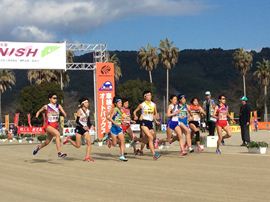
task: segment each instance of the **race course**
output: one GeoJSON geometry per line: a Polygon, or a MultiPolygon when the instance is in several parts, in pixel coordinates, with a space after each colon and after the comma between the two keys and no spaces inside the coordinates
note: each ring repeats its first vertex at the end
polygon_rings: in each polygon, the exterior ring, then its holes
{"type": "MultiPolygon", "coordinates": [[[[240,146],[240,134],[234,134],[232,139],[226,141],[226,146],[222,147],[223,155],[217,155],[214,148],[208,148],[202,153],[195,153],[183,158],[179,157],[177,143],[168,149],[161,151],[162,157],[155,162],[147,149],[144,156],[134,156],[131,149],[127,149],[129,162],[118,162],[118,148],[109,149],[105,146],[101,147],[93,146],[93,157],[97,160],[93,163],[83,162],[85,146],[76,151],[71,145],[67,145],[62,149],[69,154],[66,159],[57,159],[54,144],[50,145],[33,158],[32,153],[33,144],[0,144],[0,171],[1,175],[0,192],[0,201],[25,202],[47,201],[54,202],[113,201],[191,201],[223,202],[233,201],[246,202],[261,201],[270,202],[269,190],[270,186],[270,155],[248,154],[246,148],[240,146]]],[[[262,131],[250,134],[253,140],[266,140],[269,144],[270,136],[270,131],[262,131]]]]}

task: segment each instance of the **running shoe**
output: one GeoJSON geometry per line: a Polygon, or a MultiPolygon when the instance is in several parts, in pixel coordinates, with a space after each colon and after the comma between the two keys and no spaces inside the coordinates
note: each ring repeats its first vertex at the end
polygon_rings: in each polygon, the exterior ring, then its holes
{"type": "Polygon", "coordinates": [[[153,159],[156,160],[162,156],[157,152],[155,152],[154,156],[153,154],[153,159]]]}
{"type": "Polygon", "coordinates": [[[221,150],[220,149],[216,149],[216,154],[222,155],[221,154],[221,150]]]}
{"type": "Polygon", "coordinates": [[[112,142],[109,138],[107,141],[107,144],[108,148],[111,148],[112,144],[112,142]]]}
{"type": "Polygon", "coordinates": [[[40,149],[40,145],[37,145],[33,150],[32,154],[33,152],[33,155],[36,155],[40,149]]]}
{"type": "Polygon", "coordinates": [[[197,152],[203,152],[204,150],[201,146],[197,146],[197,152]]]}
{"type": "Polygon", "coordinates": [[[136,141],[134,140],[133,139],[130,143],[130,146],[133,147],[136,145],[136,141]]]}
{"type": "Polygon", "coordinates": [[[64,158],[68,155],[67,154],[62,152],[58,152],[58,157],[60,158],[64,158]]]}
{"type": "Polygon", "coordinates": [[[193,153],[194,151],[195,150],[191,147],[189,147],[188,151],[190,152],[188,153],[193,153]]]}
{"type": "Polygon", "coordinates": [[[186,156],[188,154],[185,152],[181,151],[180,154],[180,156],[186,156]]]}
{"type": "Polygon", "coordinates": [[[157,149],[159,148],[159,140],[160,139],[156,138],[154,144],[154,148],[157,149]]]}
{"type": "Polygon", "coordinates": [[[71,136],[67,136],[64,140],[63,143],[64,145],[68,143],[71,138],[71,136]]]}
{"type": "Polygon", "coordinates": [[[119,157],[120,162],[121,161],[124,161],[125,162],[129,160],[123,155],[119,157]]]}
{"type": "Polygon", "coordinates": [[[102,140],[102,142],[104,142],[108,140],[109,138],[108,132],[107,134],[105,134],[102,140]]]}
{"type": "Polygon", "coordinates": [[[92,162],[94,162],[94,159],[89,156],[88,156],[86,157],[85,157],[83,161],[92,162]]]}
{"type": "Polygon", "coordinates": [[[139,149],[137,149],[135,153],[135,155],[143,156],[143,151],[142,151],[139,149]]]}
{"type": "Polygon", "coordinates": [[[224,147],[225,146],[225,142],[223,138],[222,140],[221,143],[224,147]]]}

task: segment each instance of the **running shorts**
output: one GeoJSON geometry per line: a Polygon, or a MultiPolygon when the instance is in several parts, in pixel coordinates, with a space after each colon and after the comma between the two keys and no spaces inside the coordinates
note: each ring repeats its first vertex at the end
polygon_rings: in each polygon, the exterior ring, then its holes
{"type": "Polygon", "coordinates": [[[87,131],[88,133],[88,131],[84,129],[84,128],[80,126],[76,126],[75,131],[75,133],[77,133],[81,135],[84,135],[87,131]]]}
{"type": "Polygon", "coordinates": [[[130,124],[122,124],[121,126],[124,133],[126,133],[126,131],[130,128],[130,124]]]}
{"type": "Polygon", "coordinates": [[[169,120],[167,126],[168,127],[173,130],[175,130],[175,129],[178,125],[178,121],[175,121],[169,120]]]}
{"type": "Polygon", "coordinates": [[[228,121],[226,120],[218,120],[216,123],[216,125],[222,127],[223,128],[227,126],[228,126],[228,121]]]}
{"type": "Polygon", "coordinates": [[[154,129],[153,128],[153,121],[146,120],[142,120],[141,122],[141,126],[145,126],[150,130],[154,129]]]}
{"type": "Polygon", "coordinates": [[[182,123],[186,126],[188,127],[188,118],[187,117],[182,119],[179,118],[178,122],[179,120],[179,124],[182,123]]]}
{"type": "Polygon", "coordinates": [[[199,128],[200,124],[198,121],[190,121],[189,124],[194,124],[195,126],[195,127],[199,128]]]}
{"type": "Polygon", "coordinates": [[[122,130],[123,131],[121,127],[118,126],[113,124],[110,130],[111,134],[116,135],[116,136],[120,134],[121,132],[122,134],[122,130]]]}
{"type": "Polygon", "coordinates": [[[59,126],[58,122],[47,122],[44,126],[45,131],[49,125],[50,126],[58,130],[59,126]]]}

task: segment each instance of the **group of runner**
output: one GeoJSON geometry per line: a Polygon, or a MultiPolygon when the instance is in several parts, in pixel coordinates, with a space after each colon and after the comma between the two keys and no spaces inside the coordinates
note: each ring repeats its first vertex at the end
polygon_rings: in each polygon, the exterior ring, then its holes
{"type": "MultiPolygon", "coordinates": [[[[132,118],[128,100],[120,97],[114,97],[113,102],[113,107],[107,115],[107,119],[112,123],[109,133],[105,135],[102,141],[106,142],[109,148],[113,146],[119,145],[120,152],[119,161],[128,161],[125,151],[125,135],[129,135],[135,155],[143,155],[145,145],[150,149],[154,160],[159,159],[161,155],[156,150],[160,144],[168,143],[171,144],[175,141],[179,141],[180,156],[184,156],[195,151],[192,147],[192,139],[195,135],[196,147],[197,152],[203,152],[200,141],[200,124],[204,116],[216,123],[218,137],[216,153],[221,154],[220,146],[222,141],[227,138],[231,137],[231,130],[228,122],[228,118],[233,121],[229,114],[229,110],[226,104],[226,98],[223,94],[218,97],[218,104],[216,104],[209,99],[209,103],[204,103],[204,107],[200,106],[198,98],[192,98],[190,104],[187,104],[186,96],[182,94],[170,96],[169,103],[167,110],[167,117],[168,119],[166,132],[167,137],[163,139],[156,138],[155,126],[160,124],[159,118],[156,105],[152,100],[152,95],[150,91],[144,91],[143,94],[144,101],[136,107],[133,113],[133,121],[132,118]],[[140,124],[140,137],[135,136],[131,128],[131,124],[136,122],[140,124]],[[140,149],[135,148],[138,141],[140,144],[140,149]],[[227,133],[223,136],[222,131],[227,133]]],[[[37,154],[39,150],[48,145],[55,136],[58,157],[65,158],[68,155],[61,151],[61,144],[58,120],[61,112],[66,118],[66,114],[61,105],[57,104],[57,96],[54,92],[49,95],[49,104],[43,106],[36,114],[37,119],[41,113],[45,111],[45,123],[44,128],[48,135],[45,142],[35,147],[33,151],[33,155],[37,154]]],[[[75,134],[76,132],[76,141],[73,141],[70,136],[66,137],[62,144],[71,143],[75,148],[80,148],[82,135],[86,141],[86,154],[84,160],[89,162],[94,160],[91,156],[91,140],[89,132],[91,127],[89,106],[89,102],[88,98],[84,97],[79,100],[79,108],[77,112],[76,125],[75,134]]]]}

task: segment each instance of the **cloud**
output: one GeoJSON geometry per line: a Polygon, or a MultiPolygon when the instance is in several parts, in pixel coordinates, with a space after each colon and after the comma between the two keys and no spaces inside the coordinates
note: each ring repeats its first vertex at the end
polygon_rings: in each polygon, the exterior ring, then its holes
{"type": "Polygon", "coordinates": [[[52,34],[45,31],[43,31],[38,28],[34,26],[19,26],[17,27],[11,31],[11,35],[15,38],[16,38],[21,41],[38,41],[42,42],[51,41],[55,40],[55,36],[52,34]]]}
{"type": "Polygon", "coordinates": [[[83,34],[104,24],[126,16],[170,16],[193,15],[198,14],[209,8],[208,6],[202,3],[202,0],[37,0],[22,0],[18,1],[10,0],[0,0],[0,11],[1,15],[0,28],[0,36],[1,40],[22,40],[47,41],[54,40],[56,36],[61,36],[71,34],[83,34]],[[21,31],[21,35],[17,34],[21,31]]]}

